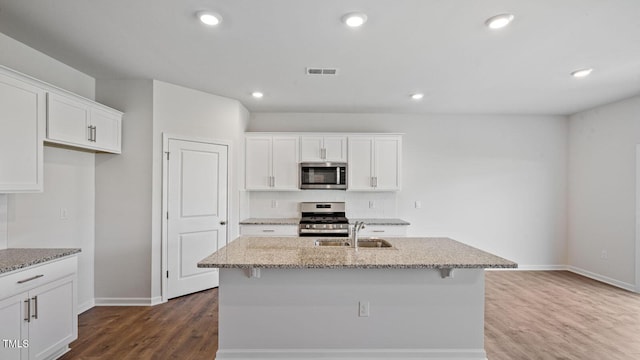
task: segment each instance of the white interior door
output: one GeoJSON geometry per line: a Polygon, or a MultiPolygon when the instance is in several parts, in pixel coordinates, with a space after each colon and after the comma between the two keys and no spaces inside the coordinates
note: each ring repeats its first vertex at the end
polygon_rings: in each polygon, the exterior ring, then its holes
{"type": "Polygon", "coordinates": [[[168,268],[167,299],[218,286],[218,270],[198,268],[196,263],[225,245],[227,241],[227,176],[228,148],[224,145],[169,139],[169,148],[167,199],[168,219],[167,270],[168,268]]]}

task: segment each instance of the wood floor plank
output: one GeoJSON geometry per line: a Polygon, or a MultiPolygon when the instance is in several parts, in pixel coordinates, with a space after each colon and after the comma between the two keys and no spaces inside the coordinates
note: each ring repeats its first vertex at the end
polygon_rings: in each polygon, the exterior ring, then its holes
{"type": "MultiPolygon", "coordinates": [[[[620,289],[565,271],[487,271],[486,276],[485,328],[485,346],[489,360],[640,360],[640,295],[620,289]]],[[[132,359],[166,359],[213,360],[217,349],[218,303],[218,289],[213,289],[171,300],[167,303],[151,307],[95,307],[79,316],[79,337],[71,346],[71,350],[61,360],[132,359]]]]}

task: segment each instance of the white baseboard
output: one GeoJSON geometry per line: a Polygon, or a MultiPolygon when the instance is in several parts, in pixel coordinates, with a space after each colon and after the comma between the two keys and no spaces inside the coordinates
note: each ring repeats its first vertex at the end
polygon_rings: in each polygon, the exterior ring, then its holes
{"type": "Polygon", "coordinates": [[[216,355],[216,360],[272,360],[276,359],[285,360],[291,359],[302,360],[354,360],[373,359],[396,360],[487,360],[486,354],[483,349],[339,349],[267,349],[227,350],[219,349],[216,355]]]}
{"type": "Polygon", "coordinates": [[[573,266],[568,266],[567,269],[568,270],[575,273],[595,280],[633,292],[637,292],[634,284],[624,282],[605,276],[595,273],[573,266]]]}
{"type": "Polygon", "coordinates": [[[81,304],[78,304],[78,314],[80,314],[94,307],[95,305],[95,299],[91,299],[81,304]]]}
{"type": "Polygon", "coordinates": [[[152,306],[157,305],[163,303],[161,295],[157,297],[149,298],[95,298],[95,306],[152,306]]]}

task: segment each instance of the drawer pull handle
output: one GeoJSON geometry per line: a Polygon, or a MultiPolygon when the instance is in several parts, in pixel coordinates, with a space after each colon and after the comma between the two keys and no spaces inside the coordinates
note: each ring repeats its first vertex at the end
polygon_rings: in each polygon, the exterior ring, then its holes
{"type": "Polygon", "coordinates": [[[372,232],[379,233],[383,233],[386,231],[384,230],[374,230],[372,232]]]}
{"type": "Polygon", "coordinates": [[[44,276],[43,274],[39,274],[29,278],[17,281],[18,284],[22,284],[36,279],[40,278],[44,276]]]}
{"type": "Polygon", "coordinates": [[[26,316],[23,321],[30,322],[31,316],[31,311],[30,300],[28,299],[27,298],[24,302],[26,306],[26,316]]]}
{"type": "Polygon", "coordinates": [[[266,229],[261,231],[266,233],[267,232],[272,233],[270,232],[275,232],[275,230],[271,229],[266,229]]]}
{"type": "Polygon", "coordinates": [[[38,298],[37,296],[33,296],[32,299],[34,303],[34,314],[31,316],[35,319],[38,319],[38,298]]]}

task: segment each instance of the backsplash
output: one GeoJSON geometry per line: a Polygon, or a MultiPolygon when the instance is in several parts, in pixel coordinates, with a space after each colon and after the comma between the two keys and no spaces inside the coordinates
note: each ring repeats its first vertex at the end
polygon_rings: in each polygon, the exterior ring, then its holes
{"type": "Polygon", "coordinates": [[[307,190],[297,192],[275,192],[257,191],[247,192],[246,201],[243,202],[243,206],[248,207],[248,211],[240,212],[252,218],[275,218],[300,217],[299,202],[346,202],[346,216],[352,218],[393,218],[397,215],[396,192],[353,192],[334,190],[307,190]]]}

